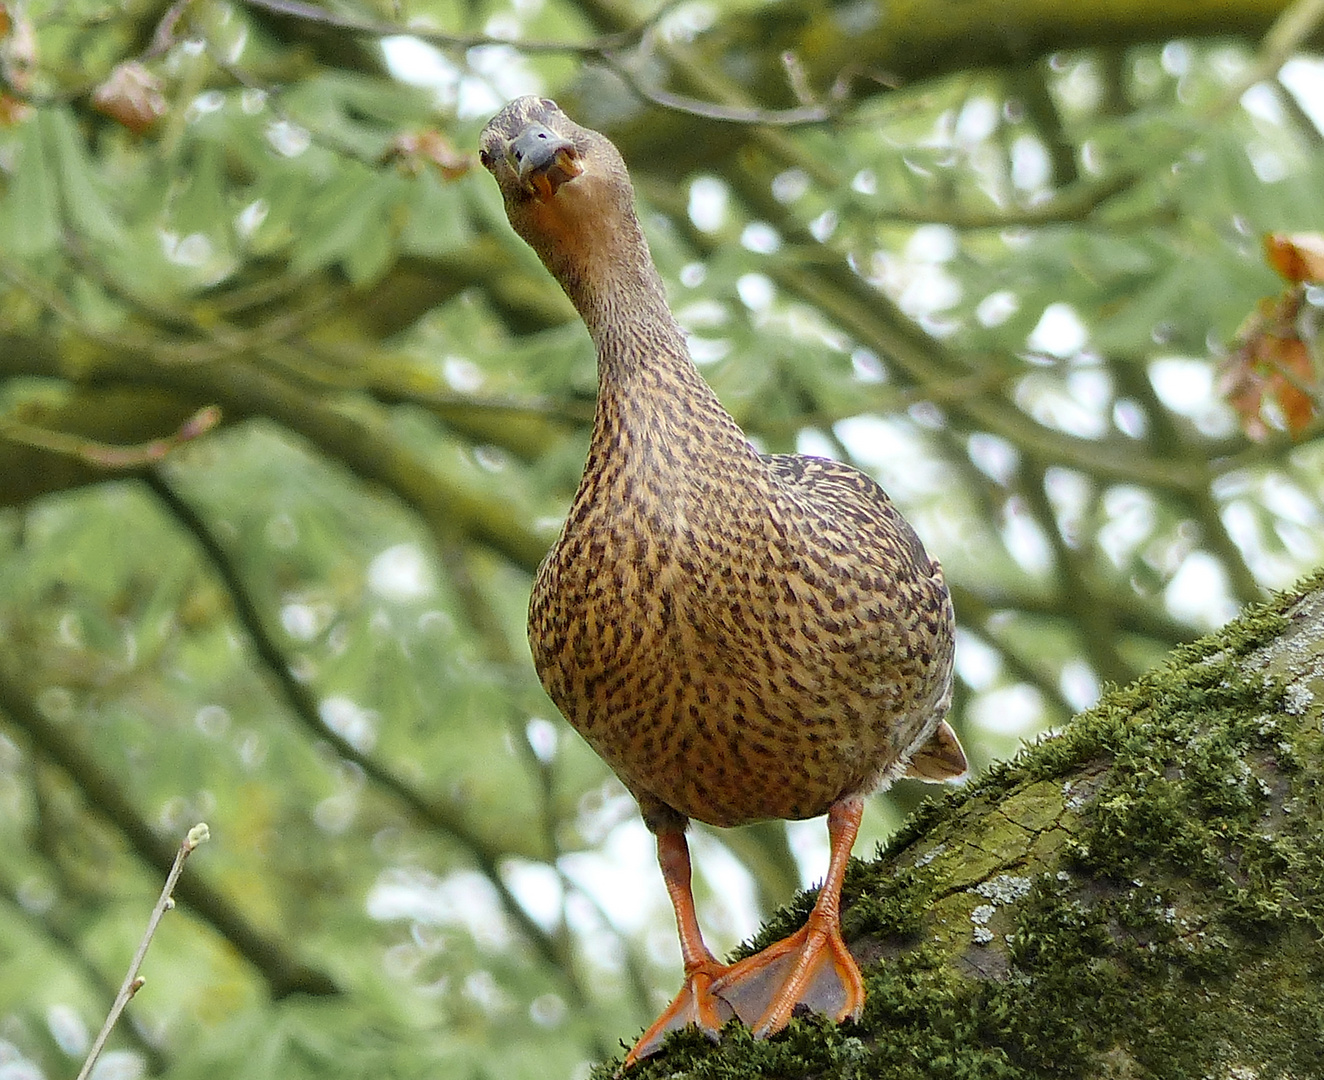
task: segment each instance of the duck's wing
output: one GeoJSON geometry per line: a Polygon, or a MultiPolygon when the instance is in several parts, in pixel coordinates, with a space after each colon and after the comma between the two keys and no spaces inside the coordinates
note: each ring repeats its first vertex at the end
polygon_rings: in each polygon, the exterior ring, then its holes
{"type": "Polygon", "coordinates": [[[921,580],[942,574],[937,562],[929,557],[918,536],[877,481],[853,466],[832,459],[802,455],[764,455],[763,459],[778,484],[802,510],[804,520],[811,524],[819,541],[852,553],[863,562],[875,565],[885,561],[898,579],[921,580]]]}
{"type": "Polygon", "coordinates": [[[858,576],[891,594],[893,602],[912,609],[903,616],[927,626],[926,637],[934,652],[933,717],[938,721],[920,745],[911,751],[904,775],[933,783],[962,778],[968,770],[965,755],[955,731],[941,718],[949,706],[952,680],[953,619],[950,598],[939,563],[928,555],[916,533],[878,483],[860,470],[835,460],[801,455],[768,455],[763,458],[779,487],[800,511],[794,518],[813,532],[816,543],[839,552],[837,566],[856,566],[858,576]]]}

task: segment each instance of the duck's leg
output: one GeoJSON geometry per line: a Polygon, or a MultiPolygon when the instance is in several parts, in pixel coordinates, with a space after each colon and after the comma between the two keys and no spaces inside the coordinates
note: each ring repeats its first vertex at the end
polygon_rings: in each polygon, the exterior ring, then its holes
{"type": "Polygon", "coordinates": [[[685,981],[680,993],[638,1041],[625,1060],[625,1067],[657,1051],[668,1033],[694,1023],[715,1041],[723,1024],[734,1015],[732,1006],[714,996],[710,989],[714,981],[729,969],[715,959],[704,943],[695,910],[691,887],[691,865],[683,827],[668,826],[657,831],[658,862],[675,912],[684,967],[685,981]]]}
{"type": "Polygon", "coordinates": [[[860,1016],[866,994],[859,968],[843,941],[840,926],[840,894],[851,850],[861,822],[863,801],[855,796],[837,802],[829,809],[830,865],[813,910],[801,930],[730,967],[712,983],[711,992],[730,1005],[743,1022],[751,1027],[756,1038],[765,1038],[786,1026],[796,1005],[803,1004],[839,1021],[860,1016]]]}

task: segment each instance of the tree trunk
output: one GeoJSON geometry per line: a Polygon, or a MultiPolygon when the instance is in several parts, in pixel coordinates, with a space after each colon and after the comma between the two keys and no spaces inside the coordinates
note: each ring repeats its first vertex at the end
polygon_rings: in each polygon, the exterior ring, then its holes
{"type": "MultiPolygon", "coordinates": [[[[818,1019],[793,1022],[788,1032],[760,1044],[732,1025],[716,1047],[691,1031],[633,1073],[636,1077],[871,1077],[1298,1078],[1324,1076],[1324,733],[1324,573],[1172,656],[1169,663],[1106,697],[1066,728],[914,817],[872,863],[853,863],[844,898],[846,935],[865,970],[869,997],[861,1022],[838,1026],[818,1019]]],[[[802,922],[813,898],[806,894],[764,928],[756,947],[802,922]]]]}

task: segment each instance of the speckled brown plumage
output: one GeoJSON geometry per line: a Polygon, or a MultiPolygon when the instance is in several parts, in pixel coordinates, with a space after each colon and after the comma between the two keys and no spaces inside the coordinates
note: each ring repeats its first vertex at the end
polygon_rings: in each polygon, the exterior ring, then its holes
{"type": "MultiPolygon", "coordinates": [[[[688,817],[724,827],[769,818],[807,818],[848,803],[858,822],[858,797],[898,774],[918,755],[915,773],[943,779],[964,769],[958,743],[941,720],[950,699],[954,618],[941,570],[876,482],[853,468],[824,458],[757,453],[692,365],[640,230],[625,166],[608,140],[575,124],[546,99],[523,98],[506,107],[483,131],[480,155],[501,186],[511,224],[535,249],[580,311],[598,349],[598,406],[584,475],[562,533],[537,574],[530,606],[529,637],[537,669],[552,700],[637,797],[648,826],[674,846],[688,817]]],[[[684,938],[689,866],[669,868],[663,860],[684,938]]],[[[728,970],[712,961],[716,982],[728,970]]]]}

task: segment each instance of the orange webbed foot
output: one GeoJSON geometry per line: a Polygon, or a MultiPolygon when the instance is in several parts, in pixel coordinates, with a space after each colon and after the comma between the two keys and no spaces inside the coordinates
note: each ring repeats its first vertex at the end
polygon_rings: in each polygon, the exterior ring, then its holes
{"type": "Polygon", "coordinates": [[[839,1022],[860,1017],[866,994],[859,968],[846,946],[836,918],[824,918],[816,911],[802,929],[732,966],[712,984],[712,993],[728,1004],[759,1040],[784,1029],[798,1004],[827,1015],[839,1022]]]}
{"type": "Polygon", "coordinates": [[[840,896],[850,852],[859,828],[863,806],[860,798],[847,798],[829,808],[828,821],[831,853],[828,873],[806,924],[798,931],[733,966],[713,984],[712,991],[729,1003],[741,1020],[751,1027],[755,1038],[765,1038],[785,1027],[798,1004],[841,1020],[858,1018],[863,1008],[866,992],[858,966],[845,944],[840,928],[840,896]]]}
{"type": "Polygon", "coordinates": [[[637,1042],[624,1061],[625,1068],[657,1051],[668,1034],[690,1025],[696,1026],[715,1042],[718,1038],[722,1026],[735,1015],[732,1006],[713,993],[712,985],[729,971],[729,967],[708,959],[687,973],[685,983],[678,995],[637,1042]]]}

